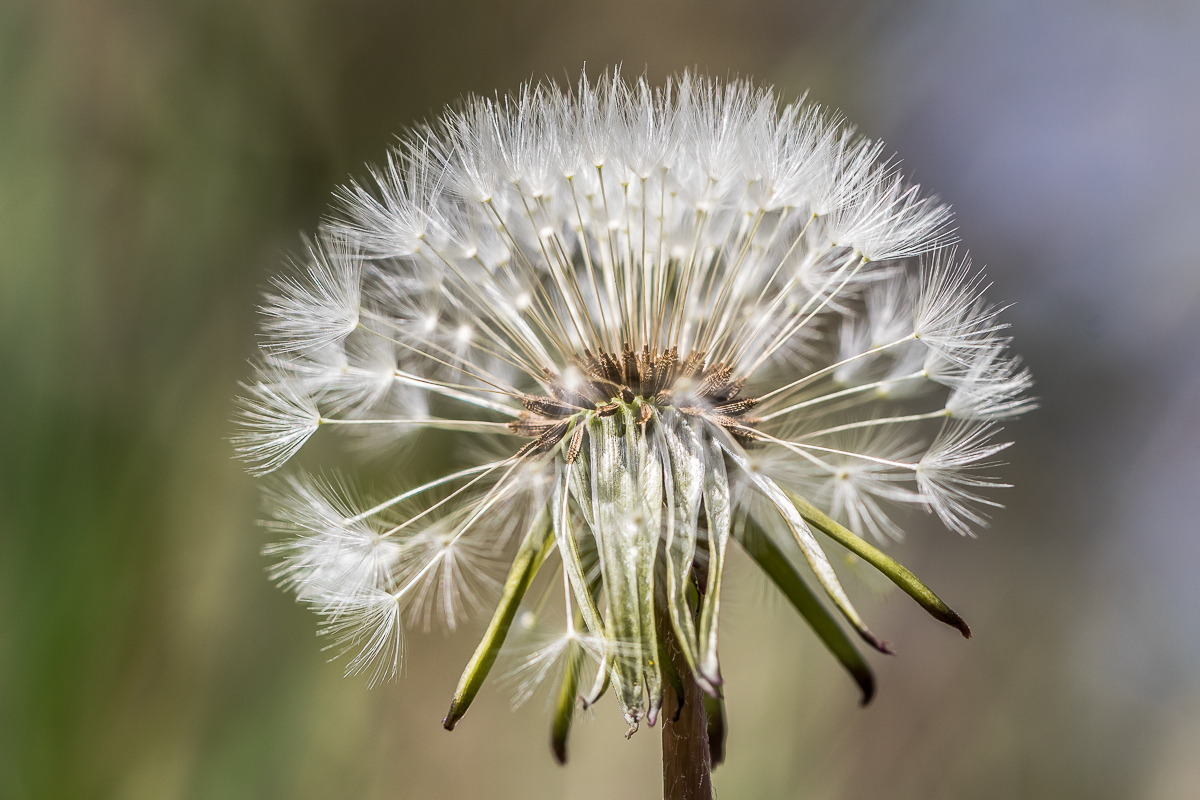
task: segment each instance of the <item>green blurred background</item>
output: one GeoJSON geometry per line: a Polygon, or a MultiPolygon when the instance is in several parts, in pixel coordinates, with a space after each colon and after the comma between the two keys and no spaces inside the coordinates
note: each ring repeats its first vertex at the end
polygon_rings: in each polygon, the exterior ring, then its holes
{"type": "Polygon", "coordinates": [[[837,107],[904,156],[906,167],[958,208],[960,233],[1013,308],[1017,348],[1033,365],[1044,408],[1014,427],[1006,510],[978,541],[924,529],[893,549],[973,623],[971,642],[925,618],[905,597],[857,587],[864,611],[900,654],[875,660],[881,694],[868,709],[799,619],[738,560],[722,628],[730,730],[727,762],[714,776],[720,798],[1200,798],[1200,539],[1194,506],[1200,483],[1200,45],[1200,12],[1194,3],[1049,0],[774,2],[763,0],[522,0],[408,3],[397,0],[6,0],[0,7],[0,796],[7,798],[203,798],[658,797],[657,730],[624,741],[619,716],[607,705],[574,732],[570,766],[553,766],[541,702],[510,713],[505,692],[489,688],[453,735],[438,724],[473,638],[413,634],[404,678],[371,691],[324,660],[314,618],[266,580],[256,485],[230,457],[231,401],[253,349],[257,292],[325,211],[332,188],[382,156],[392,136],[467,92],[511,91],[529,77],[571,78],[618,63],[657,80],[690,65],[716,75],[749,75],[837,107]]]}

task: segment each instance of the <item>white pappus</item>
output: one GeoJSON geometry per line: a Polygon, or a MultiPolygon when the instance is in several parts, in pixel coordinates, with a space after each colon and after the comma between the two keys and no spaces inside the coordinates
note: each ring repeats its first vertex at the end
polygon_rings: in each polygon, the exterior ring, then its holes
{"type": "MultiPolygon", "coordinates": [[[[1029,374],[1012,355],[999,308],[985,301],[983,278],[955,248],[950,210],[904,178],[879,143],[860,136],[836,115],[805,101],[785,105],[772,90],[684,74],[659,88],[614,74],[565,89],[551,83],[528,84],[515,97],[474,98],[405,136],[368,180],[338,192],[339,207],[293,273],[277,281],[265,304],[261,368],[242,402],[236,448],[256,474],[278,470],[323,428],[355,433],[354,441],[434,429],[461,443],[444,475],[369,504],[330,481],[293,475],[271,494],[277,526],[291,536],[271,551],[283,559],[275,576],[323,615],[330,635],[352,651],[349,669],[381,680],[400,664],[403,624],[456,623],[499,593],[501,601],[480,651],[498,647],[539,567],[554,568],[556,618],[568,629],[532,657],[518,690],[523,699],[560,658],[596,666],[578,690],[590,703],[609,685],[630,727],[657,719],[671,678],[658,655],[667,637],[682,651],[691,678],[714,695],[721,683],[717,636],[723,566],[729,546],[753,529],[803,560],[828,601],[861,638],[878,647],[840,583],[821,544],[831,535],[864,552],[878,552],[858,535],[884,541],[902,535],[890,513],[898,506],[927,510],[962,535],[985,523],[996,481],[985,474],[999,450],[997,422],[1029,410],[1029,374]]],[[[478,655],[470,669],[487,671],[494,656],[478,655]]]]}

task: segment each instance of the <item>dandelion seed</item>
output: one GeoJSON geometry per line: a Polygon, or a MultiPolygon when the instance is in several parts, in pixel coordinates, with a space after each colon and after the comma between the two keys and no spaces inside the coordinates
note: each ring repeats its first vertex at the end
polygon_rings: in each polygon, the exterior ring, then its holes
{"type": "Polygon", "coordinates": [[[992,443],[996,428],[986,424],[954,423],[946,426],[919,462],[916,471],[916,479],[926,504],[937,514],[948,528],[966,536],[973,536],[973,526],[985,526],[988,520],[980,505],[999,507],[998,503],[981,495],[979,490],[1001,488],[1008,486],[991,478],[980,476],[977,472],[996,466],[987,460],[1008,447],[1008,443],[992,443]]]}
{"type": "Polygon", "coordinates": [[[982,474],[1002,448],[995,423],[1029,410],[1030,373],[1009,352],[999,308],[984,299],[984,278],[953,248],[951,212],[881,158],[884,148],[813,104],[782,105],[770,89],[685,75],[660,88],[615,74],[568,89],[538,83],[509,98],[474,99],[402,139],[368,180],[339,192],[340,216],[324,228],[299,274],[280,280],[266,302],[263,371],[242,402],[235,447],[256,473],[280,469],[320,427],[357,444],[434,428],[459,443],[444,474],[370,503],[334,482],[292,478],[271,496],[276,526],[292,537],[271,550],[283,559],[273,574],[319,612],[351,672],[386,680],[400,666],[404,625],[454,627],[499,595],[491,623],[460,683],[444,725],[455,726],[484,681],[511,627],[540,617],[523,602],[552,552],[558,554],[566,629],[532,651],[516,680],[519,701],[546,679],[558,681],[554,752],[562,759],[576,694],[590,704],[610,689],[632,733],[694,690],[717,696],[721,682],[718,627],[724,566],[731,539],[758,561],[870,696],[871,675],[833,615],[871,646],[886,651],[855,609],[817,535],[831,537],[900,586],[935,616],[969,634],[965,623],[909,572],[860,537],[900,539],[894,507],[925,509],[958,534],[983,526],[999,482],[982,474]],[[825,600],[809,595],[801,570],[809,569],[825,600]],[[492,569],[497,562],[511,564],[503,582],[492,569]]]}
{"type": "Polygon", "coordinates": [[[325,619],[323,634],[331,636],[334,642],[329,646],[342,654],[350,654],[345,675],[366,675],[370,687],[394,675],[399,668],[404,648],[404,635],[401,623],[401,605],[398,597],[388,592],[368,589],[341,597],[334,602],[318,607],[318,611],[325,619]]]}
{"type": "Polygon", "coordinates": [[[272,571],[272,577],[294,590],[299,598],[318,605],[328,606],[348,597],[356,597],[364,590],[387,584],[392,570],[400,557],[400,546],[364,521],[353,519],[353,496],[346,487],[304,476],[290,476],[269,494],[270,504],[278,527],[295,532],[294,537],[265,549],[268,554],[283,557],[272,571]]]}
{"type": "Polygon", "coordinates": [[[551,633],[536,630],[537,621],[527,620],[528,630],[527,637],[533,645],[519,654],[516,666],[504,675],[501,679],[513,689],[512,708],[518,708],[530,700],[541,686],[559,682],[567,669],[593,673],[604,660],[605,642],[603,638],[591,635],[573,626],[551,633]]]}
{"type": "Polygon", "coordinates": [[[977,351],[963,374],[949,379],[954,388],[946,402],[946,409],[953,418],[971,420],[999,420],[1018,416],[1034,407],[1035,403],[1027,394],[1033,383],[1031,373],[1015,358],[1005,358],[1001,346],[977,351]]]}
{"type": "Polygon", "coordinates": [[[253,474],[266,474],[278,468],[299,451],[320,425],[321,417],[316,405],[310,396],[283,378],[268,378],[247,387],[248,395],[240,400],[237,420],[242,430],[232,438],[236,453],[249,463],[253,474]]]}
{"type": "Polygon", "coordinates": [[[308,241],[308,258],[297,274],[277,278],[274,283],[275,292],[268,295],[262,309],[268,349],[283,352],[309,352],[343,339],[357,327],[360,310],[360,273],[362,262],[347,238],[323,234],[316,242],[308,241]]]}

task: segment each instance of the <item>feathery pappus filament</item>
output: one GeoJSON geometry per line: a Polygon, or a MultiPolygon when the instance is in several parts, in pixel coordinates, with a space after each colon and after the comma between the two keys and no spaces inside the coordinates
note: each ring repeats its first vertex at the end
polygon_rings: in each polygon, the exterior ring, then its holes
{"type": "Polygon", "coordinates": [[[830,538],[864,558],[940,619],[970,634],[960,617],[879,547],[902,536],[896,509],[925,510],[964,536],[988,522],[1001,423],[1030,409],[1031,375],[1009,351],[1009,338],[981,275],[955,243],[950,209],[907,180],[880,143],[859,135],[835,113],[803,101],[784,103],[771,89],[684,74],[660,87],[612,74],[564,88],[552,83],[528,84],[515,97],[473,98],[405,136],[366,180],[340,189],[335,213],[265,299],[261,364],[242,401],[235,447],[256,474],[283,468],[314,436],[377,443],[436,429],[449,444],[452,469],[387,496],[364,497],[350,475],[332,479],[293,472],[270,489],[278,580],[319,613],[335,647],[349,651],[349,670],[379,681],[397,672],[407,626],[458,625],[473,612],[491,611],[491,623],[458,688],[446,726],[462,717],[512,628],[554,622],[556,629],[517,672],[520,698],[552,676],[569,704],[611,693],[630,728],[657,720],[677,675],[662,658],[665,637],[676,643],[696,684],[713,697],[721,691],[718,622],[726,559],[732,547],[743,549],[786,592],[870,697],[870,673],[839,626],[886,652],[856,610],[825,552],[830,538]],[[824,599],[798,597],[796,569],[808,572],[824,599]]]}

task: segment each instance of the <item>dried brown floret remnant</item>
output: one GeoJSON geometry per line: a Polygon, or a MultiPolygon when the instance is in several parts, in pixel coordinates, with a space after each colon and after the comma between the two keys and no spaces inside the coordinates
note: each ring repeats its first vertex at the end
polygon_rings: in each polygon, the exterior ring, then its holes
{"type": "MultiPolygon", "coordinates": [[[[616,413],[623,405],[636,405],[637,422],[644,427],[654,417],[655,407],[676,407],[681,413],[701,417],[724,428],[744,444],[754,440],[752,429],[757,420],[746,415],[759,401],[755,398],[738,398],[744,383],[744,378],[733,378],[732,367],[722,362],[704,366],[706,353],[697,350],[681,361],[676,347],[659,353],[644,347],[639,354],[627,346],[619,357],[607,352],[593,353],[588,349],[574,362],[585,378],[569,389],[551,369],[544,372],[550,395],[523,395],[518,398],[527,410],[508,426],[514,433],[534,439],[518,451],[518,456],[534,455],[550,451],[566,434],[570,426],[569,418],[581,412],[591,411],[602,417],[616,413]]],[[[578,425],[567,455],[570,462],[578,456],[582,430],[578,425]]]]}

